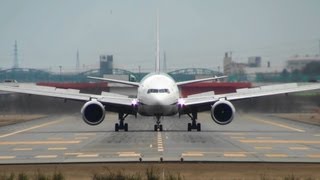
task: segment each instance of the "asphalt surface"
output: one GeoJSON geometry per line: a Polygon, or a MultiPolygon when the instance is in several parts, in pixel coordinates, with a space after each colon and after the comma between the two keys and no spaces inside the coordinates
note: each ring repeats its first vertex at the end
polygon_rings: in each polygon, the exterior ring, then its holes
{"type": "Polygon", "coordinates": [[[164,132],[153,132],[155,119],[151,117],[129,117],[125,120],[129,125],[129,132],[114,132],[114,125],[117,121],[117,114],[107,114],[104,122],[97,126],[89,126],[82,121],[80,113],[73,114],[54,115],[30,121],[0,127],[0,164],[33,163],[55,163],[78,162],[99,162],[152,161],[192,161],[239,162],[320,162],[320,130],[319,126],[278,118],[269,114],[251,114],[237,113],[233,122],[225,126],[217,125],[212,121],[209,113],[199,113],[199,121],[202,125],[202,132],[187,132],[187,123],[191,121],[187,116],[179,117],[167,117],[162,120],[164,132]]]}

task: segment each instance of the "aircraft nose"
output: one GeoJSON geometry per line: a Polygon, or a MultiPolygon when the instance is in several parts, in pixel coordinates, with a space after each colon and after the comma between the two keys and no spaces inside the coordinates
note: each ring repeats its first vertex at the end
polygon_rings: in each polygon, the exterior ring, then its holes
{"type": "Polygon", "coordinates": [[[154,98],[154,105],[168,105],[168,101],[170,97],[168,95],[162,94],[155,94],[153,100],[154,98]]]}

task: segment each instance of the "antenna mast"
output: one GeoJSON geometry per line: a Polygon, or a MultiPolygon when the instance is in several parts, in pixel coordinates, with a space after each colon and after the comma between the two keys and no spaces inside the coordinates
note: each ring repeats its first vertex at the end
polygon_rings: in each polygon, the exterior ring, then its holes
{"type": "Polygon", "coordinates": [[[157,10],[157,28],[156,26],[157,30],[156,29],[157,33],[157,41],[156,46],[157,44],[156,49],[156,72],[159,73],[160,71],[160,49],[159,45],[160,47],[159,40],[159,10],[157,10]]]}

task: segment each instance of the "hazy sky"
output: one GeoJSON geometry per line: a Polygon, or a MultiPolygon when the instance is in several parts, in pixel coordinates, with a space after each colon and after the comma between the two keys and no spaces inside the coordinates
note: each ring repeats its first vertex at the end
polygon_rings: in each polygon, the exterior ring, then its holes
{"type": "Polygon", "coordinates": [[[262,55],[263,64],[270,60],[273,66],[279,66],[284,63],[287,58],[296,54],[315,54],[319,52],[320,28],[320,0],[314,0],[165,0],[161,1],[151,0],[0,0],[0,67],[4,68],[13,66],[13,49],[14,41],[18,40],[20,67],[52,68],[56,69],[60,64],[65,69],[75,69],[77,48],[79,49],[81,65],[94,66],[98,64],[100,54],[113,54],[116,67],[132,70],[137,69],[140,64],[142,68],[150,69],[154,68],[156,40],[155,36],[156,18],[156,10],[159,9],[160,15],[160,40],[161,52],[166,51],[167,57],[167,66],[171,69],[190,67],[204,67],[214,69],[222,65],[222,59],[225,51],[233,51],[233,56],[236,61],[246,62],[248,56],[262,55]]]}

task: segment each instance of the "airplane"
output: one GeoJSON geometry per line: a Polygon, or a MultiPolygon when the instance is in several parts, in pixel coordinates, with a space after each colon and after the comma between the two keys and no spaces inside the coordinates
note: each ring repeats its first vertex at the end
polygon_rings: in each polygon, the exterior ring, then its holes
{"type": "Polygon", "coordinates": [[[115,123],[115,131],[123,130],[128,132],[128,124],[124,122],[128,115],[133,115],[137,117],[137,113],[143,116],[152,116],[156,117],[156,123],[154,126],[154,131],[163,131],[163,127],[161,123],[161,117],[179,115],[188,115],[192,123],[188,123],[187,130],[190,131],[194,130],[201,131],[201,124],[197,122],[197,113],[205,111],[210,111],[212,120],[219,125],[226,125],[232,122],[235,112],[235,108],[231,101],[280,94],[285,94],[297,92],[315,90],[320,89],[320,84],[316,83],[304,85],[299,85],[295,83],[282,84],[240,89],[233,93],[221,94],[215,95],[213,91],[191,95],[187,97],[181,97],[179,87],[183,85],[199,82],[216,80],[226,78],[226,76],[215,77],[179,82],[175,82],[173,78],[169,75],[160,71],[159,27],[159,21],[157,17],[157,37],[156,60],[156,65],[155,72],[146,75],[139,83],[98,77],[88,77],[92,79],[124,84],[133,86],[138,88],[137,94],[137,98],[132,98],[122,95],[113,93],[103,92],[99,95],[82,93],[78,90],[68,89],[61,89],[52,87],[34,86],[26,86],[22,84],[8,85],[0,85],[0,91],[3,91],[61,98],[67,100],[75,100],[85,102],[81,110],[82,118],[88,125],[98,125],[105,119],[106,111],[118,113],[119,123],[115,123]]]}

